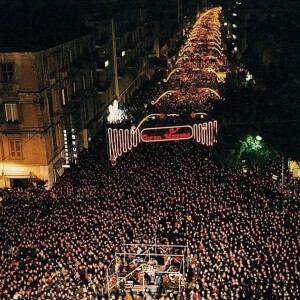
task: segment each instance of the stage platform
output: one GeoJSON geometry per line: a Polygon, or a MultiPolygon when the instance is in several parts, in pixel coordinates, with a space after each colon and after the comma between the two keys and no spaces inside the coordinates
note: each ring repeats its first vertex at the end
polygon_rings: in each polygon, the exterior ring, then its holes
{"type": "Polygon", "coordinates": [[[168,245],[146,244],[123,244],[124,252],[115,252],[115,264],[107,272],[107,286],[106,291],[108,294],[115,293],[122,293],[129,292],[133,294],[143,294],[147,292],[154,296],[156,295],[181,294],[186,285],[186,273],[188,266],[188,249],[187,245],[168,245]]]}

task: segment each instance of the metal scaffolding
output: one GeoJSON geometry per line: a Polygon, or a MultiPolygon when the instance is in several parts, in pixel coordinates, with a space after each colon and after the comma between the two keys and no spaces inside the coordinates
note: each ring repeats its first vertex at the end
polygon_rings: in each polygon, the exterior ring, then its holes
{"type": "Polygon", "coordinates": [[[109,296],[113,293],[121,294],[126,292],[139,293],[143,293],[147,292],[153,295],[164,295],[171,293],[181,295],[186,285],[186,274],[189,263],[189,256],[188,243],[185,245],[160,245],[155,242],[154,244],[122,244],[123,252],[115,252],[114,260],[107,270],[107,282],[106,291],[109,296]],[[114,263],[114,269],[111,268],[114,263]]]}

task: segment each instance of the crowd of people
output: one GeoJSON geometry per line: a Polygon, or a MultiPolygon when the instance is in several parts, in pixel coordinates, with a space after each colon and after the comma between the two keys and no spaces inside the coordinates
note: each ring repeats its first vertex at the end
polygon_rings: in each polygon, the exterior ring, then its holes
{"type": "MultiPolygon", "coordinates": [[[[296,179],[287,177],[284,193],[279,192],[280,183],[272,178],[269,169],[244,173],[240,170],[225,170],[215,164],[208,149],[199,149],[199,145],[191,141],[172,144],[144,144],[122,158],[108,175],[98,163],[98,149],[84,153],[79,167],[65,173],[51,190],[0,190],[3,203],[0,218],[1,229],[0,268],[1,299],[62,299],[94,299],[105,292],[106,269],[114,258],[115,251],[122,251],[122,243],[154,243],[154,239],[160,244],[185,244],[188,240],[190,248],[190,271],[195,284],[187,290],[186,296],[194,295],[198,299],[298,299],[300,294],[299,287],[299,206],[300,184],[296,179]]],[[[281,169],[279,164],[273,170],[281,169]]]]}
{"type": "MultiPolygon", "coordinates": [[[[81,153],[79,165],[67,170],[49,191],[39,187],[24,189],[0,189],[1,204],[0,213],[0,299],[107,299],[106,273],[114,260],[114,252],[121,252],[124,243],[175,245],[188,243],[190,252],[187,274],[188,283],[180,297],[191,300],[228,299],[284,299],[295,300],[300,298],[299,279],[299,215],[300,181],[285,173],[284,188],[272,175],[281,171],[281,161],[274,161],[264,168],[250,170],[246,173],[239,169],[224,169],[216,163],[209,149],[200,146],[194,140],[167,143],[141,143],[138,147],[119,158],[116,165],[108,167],[100,158],[105,145],[97,143],[81,153]]],[[[180,96],[184,95],[182,101],[191,104],[193,96],[188,94],[191,87],[198,85],[190,80],[186,90],[183,84],[184,79],[177,74],[168,84],[174,89],[179,83],[180,96]]],[[[141,296],[125,294],[119,297],[128,299],[141,296]]],[[[152,97],[145,97],[144,103],[150,106],[152,97]]],[[[214,88],[218,84],[213,77],[205,83],[212,82],[214,88]]],[[[169,110],[173,101],[166,101],[169,110]]],[[[151,299],[151,295],[145,293],[144,298],[151,299]]],[[[158,87],[156,91],[162,92],[164,88],[158,87]]],[[[165,294],[156,296],[165,299],[165,294]]]]}

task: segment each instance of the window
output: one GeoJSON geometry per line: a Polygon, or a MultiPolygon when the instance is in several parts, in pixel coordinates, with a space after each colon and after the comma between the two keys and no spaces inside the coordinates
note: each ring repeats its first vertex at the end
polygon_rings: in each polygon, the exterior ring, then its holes
{"type": "Polygon", "coordinates": [[[72,87],[73,95],[75,98],[77,95],[77,81],[73,81],[72,83],[72,87]]]}
{"type": "Polygon", "coordinates": [[[65,87],[61,89],[61,102],[63,106],[66,105],[67,101],[68,101],[67,96],[67,90],[65,87]]]}
{"type": "Polygon", "coordinates": [[[71,48],[69,51],[69,58],[70,62],[73,62],[74,58],[73,50],[71,48]]]}
{"type": "Polygon", "coordinates": [[[52,136],[53,146],[53,150],[56,150],[58,147],[57,143],[56,128],[52,128],[52,136]]]}
{"type": "Polygon", "coordinates": [[[1,80],[2,82],[7,83],[12,82],[14,75],[14,67],[13,63],[3,63],[5,64],[1,64],[1,73],[2,77],[1,80]]]}
{"type": "Polygon", "coordinates": [[[44,77],[46,77],[48,73],[48,62],[47,58],[44,58],[43,61],[43,67],[44,77]]]}
{"type": "Polygon", "coordinates": [[[82,87],[84,91],[86,88],[86,77],[84,74],[82,77],[82,87]]]}
{"type": "Polygon", "coordinates": [[[90,72],[91,84],[94,84],[94,77],[93,70],[90,70],[90,72]]]}
{"type": "Polygon", "coordinates": [[[85,122],[88,118],[88,111],[86,103],[84,101],[83,106],[83,112],[84,120],[85,122]]]}
{"type": "Polygon", "coordinates": [[[10,122],[9,121],[13,122],[18,121],[18,108],[16,103],[6,103],[5,106],[6,122],[10,122]]]}
{"type": "Polygon", "coordinates": [[[63,55],[62,51],[58,52],[56,54],[56,60],[57,70],[60,70],[63,66],[64,62],[63,61],[63,55]]]}
{"type": "Polygon", "coordinates": [[[9,140],[10,156],[10,158],[22,158],[22,152],[21,141],[19,140],[9,140]]]}

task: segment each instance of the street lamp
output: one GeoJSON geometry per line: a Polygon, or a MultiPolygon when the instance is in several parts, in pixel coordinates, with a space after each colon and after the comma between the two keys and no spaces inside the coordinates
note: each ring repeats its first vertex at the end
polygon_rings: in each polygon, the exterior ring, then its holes
{"type": "Polygon", "coordinates": [[[262,137],[258,135],[257,134],[256,139],[257,141],[261,141],[262,139],[262,137]]]}

